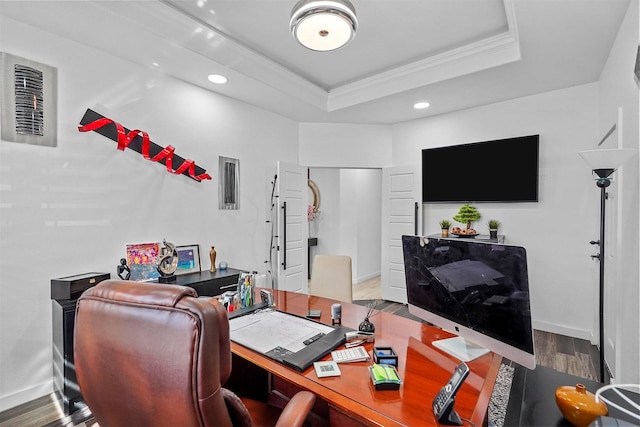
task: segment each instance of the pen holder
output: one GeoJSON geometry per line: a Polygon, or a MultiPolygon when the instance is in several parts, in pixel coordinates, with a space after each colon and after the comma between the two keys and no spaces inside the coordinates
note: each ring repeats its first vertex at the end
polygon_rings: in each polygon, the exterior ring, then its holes
{"type": "Polygon", "coordinates": [[[392,347],[374,347],[373,351],[374,359],[374,363],[396,366],[398,365],[398,357],[392,347]]]}

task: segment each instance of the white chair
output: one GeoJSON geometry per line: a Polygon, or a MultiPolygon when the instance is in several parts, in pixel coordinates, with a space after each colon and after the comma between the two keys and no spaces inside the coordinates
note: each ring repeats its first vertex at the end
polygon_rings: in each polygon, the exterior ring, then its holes
{"type": "Polygon", "coordinates": [[[350,256],[338,255],[327,255],[319,254],[314,257],[309,286],[309,294],[351,303],[353,301],[352,292],[352,265],[350,256]]]}

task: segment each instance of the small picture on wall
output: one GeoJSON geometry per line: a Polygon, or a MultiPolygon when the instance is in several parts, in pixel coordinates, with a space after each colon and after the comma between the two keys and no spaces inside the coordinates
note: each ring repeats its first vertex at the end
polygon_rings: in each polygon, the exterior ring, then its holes
{"type": "Polygon", "coordinates": [[[239,210],[239,160],[237,159],[221,156],[219,156],[219,178],[218,182],[219,198],[219,209],[226,210],[239,210]]]}
{"type": "Polygon", "coordinates": [[[126,245],[127,263],[131,271],[130,280],[141,281],[149,281],[158,278],[160,274],[157,270],[157,258],[159,254],[159,242],[153,243],[131,244],[126,245]]]}
{"type": "Polygon", "coordinates": [[[199,244],[194,244],[192,245],[187,245],[177,246],[176,248],[178,255],[178,265],[176,275],[192,273],[201,271],[200,262],[199,244]]]}

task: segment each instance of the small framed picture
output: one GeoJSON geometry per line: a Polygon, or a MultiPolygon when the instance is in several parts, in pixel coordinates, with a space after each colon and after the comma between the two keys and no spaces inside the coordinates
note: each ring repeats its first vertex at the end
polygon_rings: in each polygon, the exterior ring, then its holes
{"type": "Polygon", "coordinates": [[[192,244],[194,245],[189,245],[175,246],[178,254],[178,264],[176,272],[177,275],[192,273],[201,271],[199,244],[192,244]]]}

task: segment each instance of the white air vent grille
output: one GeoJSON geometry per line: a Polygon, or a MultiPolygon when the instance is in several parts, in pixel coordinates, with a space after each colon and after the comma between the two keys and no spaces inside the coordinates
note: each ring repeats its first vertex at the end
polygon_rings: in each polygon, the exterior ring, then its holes
{"type": "Polygon", "coordinates": [[[51,147],[56,147],[57,143],[57,72],[56,68],[31,60],[12,55],[5,52],[0,52],[0,140],[51,147]]]}
{"type": "Polygon", "coordinates": [[[20,134],[44,136],[44,132],[43,128],[44,124],[43,97],[43,73],[33,68],[16,64],[14,70],[15,92],[15,106],[16,132],[20,134]]]}

